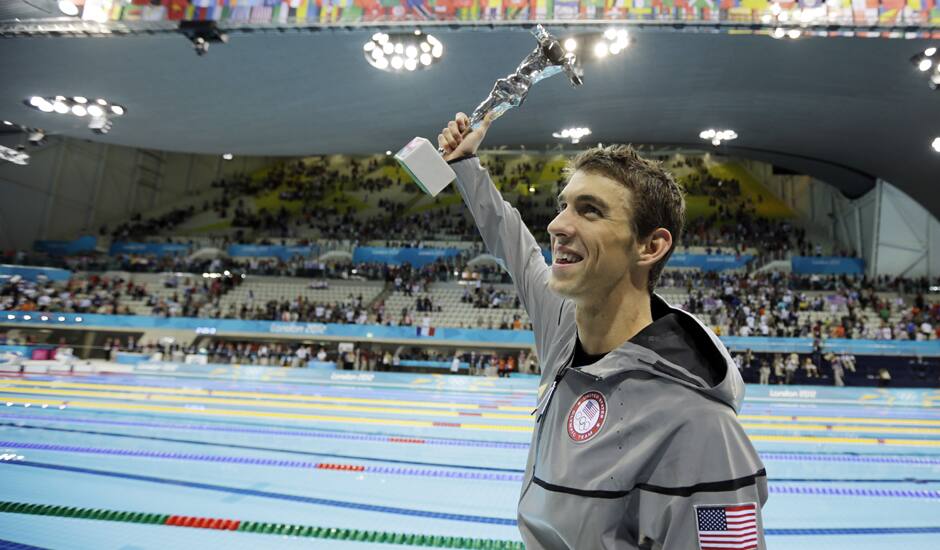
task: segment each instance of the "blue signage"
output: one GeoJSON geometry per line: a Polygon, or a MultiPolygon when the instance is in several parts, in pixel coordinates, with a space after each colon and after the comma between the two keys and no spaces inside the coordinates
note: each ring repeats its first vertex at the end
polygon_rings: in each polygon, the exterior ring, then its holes
{"type": "Polygon", "coordinates": [[[313,246],[294,246],[272,245],[257,245],[233,244],[228,247],[227,251],[230,257],[275,257],[284,260],[288,260],[296,256],[305,257],[310,257],[319,253],[319,247],[313,246]]]}
{"type": "Polygon", "coordinates": [[[746,267],[753,257],[749,255],[704,254],[674,253],[667,262],[667,267],[672,268],[695,268],[705,271],[720,271],[734,269],[741,269],[746,267]]]}
{"type": "Polygon", "coordinates": [[[407,263],[415,267],[421,267],[432,263],[439,259],[459,256],[460,250],[456,248],[398,248],[376,247],[357,247],[353,254],[353,263],[379,263],[393,265],[399,265],[407,263]]]}
{"type": "Polygon", "coordinates": [[[857,258],[833,257],[818,257],[794,256],[791,260],[791,268],[794,273],[803,274],[863,274],[865,270],[865,259],[857,258]]]}
{"type": "MultiPolygon", "coordinates": [[[[11,311],[0,317],[0,325],[81,326],[91,329],[114,328],[130,330],[155,329],[192,331],[198,334],[254,334],[258,336],[295,336],[315,339],[319,337],[332,340],[345,339],[364,341],[409,341],[431,344],[460,346],[486,344],[527,347],[534,346],[533,332],[514,330],[469,329],[450,327],[435,327],[433,334],[423,335],[420,327],[372,325],[276,322],[223,319],[60,313],[40,313],[11,311]]],[[[863,355],[940,357],[940,340],[920,341],[827,339],[823,341],[823,351],[844,352],[863,355]]],[[[720,338],[731,351],[780,352],[808,353],[812,351],[812,338],[785,338],[724,336],[720,338]]]]}
{"type": "Polygon", "coordinates": [[[24,279],[31,281],[36,281],[43,277],[52,281],[66,281],[71,278],[72,272],[64,269],[54,268],[12,265],[5,265],[0,265],[0,277],[10,277],[18,275],[24,279]]]}
{"type": "Polygon", "coordinates": [[[111,245],[109,252],[110,255],[130,254],[137,255],[174,256],[188,254],[190,251],[190,245],[186,244],[166,243],[149,243],[127,242],[116,242],[111,245]]]}
{"type": "Polygon", "coordinates": [[[97,239],[93,236],[84,236],[77,239],[69,241],[63,240],[38,240],[34,242],[34,251],[44,253],[55,256],[74,255],[82,252],[94,252],[97,244],[97,239]]]}

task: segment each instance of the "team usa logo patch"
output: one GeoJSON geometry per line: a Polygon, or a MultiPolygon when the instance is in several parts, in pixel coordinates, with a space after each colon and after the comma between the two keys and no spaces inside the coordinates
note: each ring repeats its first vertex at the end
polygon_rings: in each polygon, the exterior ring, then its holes
{"type": "Polygon", "coordinates": [[[580,396],[569,412],[567,420],[567,429],[569,437],[576,442],[584,442],[595,436],[601,429],[604,423],[607,411],[605,398],[600,392],[592,391],[580,396]]]}
{"type": "Polygon", "coordinates": [[[757,525],[757,508],[755,503],[742,503],[729,505],[695,505],[698,534],[699,548],[703,550],[723,550],[727,549],[742,550],[756,550],[758,546],[757,525]]]}

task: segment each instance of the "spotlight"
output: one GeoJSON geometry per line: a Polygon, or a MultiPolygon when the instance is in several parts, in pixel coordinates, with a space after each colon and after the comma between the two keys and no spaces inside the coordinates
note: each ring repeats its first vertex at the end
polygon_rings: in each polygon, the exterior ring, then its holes
{"type": "Polygon", "coordinates": [[[28,140],[31,145],[38,146],[44,144],[46,136],[43,130],[39,129],[34,129],[29,132],[28,136],[28,140]]]}
{"type": "Polygon", "coordinates": [[[230,153],[226,153],[222,155],[222,158],[227,161],[233,159],[233,155],[230,153]]]}
{"type": "Polygon", "coordinates": [[[78,8],[74,2],[70,0],[59,0],[58,3],[59,10],[65,15],[70,16],[77,16],[79,12],[78,8]]]}
{"type": "Polygon", "coordinates": [[[932,147],[936,152],[940,153],[940,137],[938,137],[934,139],[932,143],[932,147]]]}
{"type": "Polygon", "coordinates": [[[576,127],[574,128],[567,128],[558,132],[554,132],[552,136],[557,139],[565,139],[570,140],[573,145],[579,143],[582,138],[592,133],[590,129],[585,127],[576,127]]]}
{"type": "Polygon", "coordinates": [[[198,56],[204,56],[208,51],[210,43],[214,42],[223,44],[228,42],[228,35],[219,30],[215,21],[182,21],[179,26],[179,31],[191,41],[195,51],[198,56]]]}
{"type": "MultiPolygon", "coordinates": [[[[28,165],[29,155],[25,152],[21,146],[16,149],[13,149],[0,145],[0,160],[23,166],[28,165]]],[[[9,316],[7,318],[13,318],[15,317],[9,316]]]]}
{"type": "Polygon", "coordinates": [[[709,141],[716,147],[720,145],[724,141],[728,141],[736,139],[738,136],[736,132],[732,130],[722,130],[708,129],[700,132],[699,137],[704,140],[709,141]]]}
{"type": "Polygon", "coordinates": [[[443,44],[433,36],[417,30],[416,31],[399,33],[392,35],[380,32],[372,35],[370,40],[363,45],[363,53],[366,60],[373,67],[391,72],[406,71],[413,71],[430,67],[443,55],[443,44]]]}
{"type": "Polygon", "coordinates": [[[93,133],[100,135],[107,134],[111,129],[113,124],[109,118],[106,115],[102,114],[101,115],[92,117],[89,123],[88,128],[92,130],[93,133]]]}
{"type": "Polygon", "coordinates": [[[576,51],[578,44],[577,40],[573,39],[574,38],[570,38],[564,41],[564,47],[567,52],[572,52],[576,51]]]}
{"type": "Polygon", "coordinates": [[[929,70],[932,66],[933,62],[929,59],[924,58],[920,61],[918,65],[918,69],[923,72],[925,72],[929,70]]]}

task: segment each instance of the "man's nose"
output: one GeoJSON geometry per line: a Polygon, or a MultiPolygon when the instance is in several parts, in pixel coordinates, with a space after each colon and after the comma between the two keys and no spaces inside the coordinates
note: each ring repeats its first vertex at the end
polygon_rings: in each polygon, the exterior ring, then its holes
{"type": "Polygon", "coordinates": [[[568,209],[565,209],[558,213],[554,219],[549,224],[547,228],[548,232],[553,239],[564,239],[572,237],[574,233],[574,229],[571,216],[568,209]]]}

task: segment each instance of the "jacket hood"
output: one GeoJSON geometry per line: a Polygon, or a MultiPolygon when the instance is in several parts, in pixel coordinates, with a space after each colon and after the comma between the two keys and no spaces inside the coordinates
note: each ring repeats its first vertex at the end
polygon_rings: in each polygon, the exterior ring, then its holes
{"type": "Polygon", "coordinates": [[[671,305],[654,293],[651,297],[651,310],[653,322],[630,340],[611,352],[602,361],[579,368],[582,372],[602,378],[606,378],[632,370],[641,370],[658,377],[683,385],[729,406],[737,413],[744,398],[744,383],[727,349],[715,334],[693,315],[671,305]]]}

